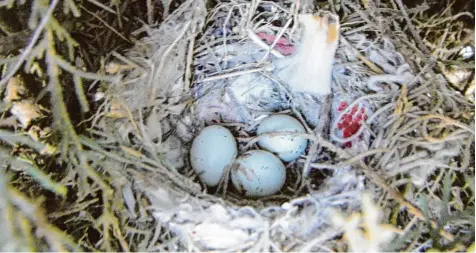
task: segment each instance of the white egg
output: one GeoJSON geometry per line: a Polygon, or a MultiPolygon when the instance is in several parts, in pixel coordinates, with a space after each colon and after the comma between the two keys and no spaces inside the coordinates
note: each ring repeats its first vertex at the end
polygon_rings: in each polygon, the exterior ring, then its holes
{"type": "MultiPolygon", "coordinates": [[[[289,162],[299,157],[305,150],[307,146],[307,138],[283,134],[281,135],[270,137],[261,137],[258,143],[260,147],[278,155],[283,161],[289,162]]],[[[287,115],[280,115],[276,114],[266,118],[258,125],[257,134],[260,135],[266,133],[287,131],[290,132],[305,133],[305,129],[299,121],[292,117],[287,115]]]]}
{"type": "Polygon", "coordinates": [[[237,156],[237,146],[236,141],[231,132],[227,128],[217,125],[214,125],[203,128],[193,141],[190,153],[191,164],[193,169],[197,172],[201,181],[211,187],[217,186],[223,174],[225,169],[237,156]]]}
{"type": "Polygon", "coordinates": [[[272,195],[280,190],[285,183],[286,175],[285,167],[279,158],[269,152],[261,150],[253,150],[245,153],[237,158],[235,165],[231,172],[231,177],[234,187],[245,194],[245,196],[254,197],[260,197],[272,195]]]}

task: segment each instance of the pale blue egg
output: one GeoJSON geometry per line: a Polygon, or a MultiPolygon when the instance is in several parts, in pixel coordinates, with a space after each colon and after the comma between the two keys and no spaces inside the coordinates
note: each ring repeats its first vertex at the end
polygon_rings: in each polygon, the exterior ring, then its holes
{"type": "Polygon", "coordinates": [[[285,167],[279,158],[269,152],[261,150],[253,150],[245,153],[237,158],[236,163],[232,170],[231,175],[232,182],[235,188],[249,197],[262,197],[271,195],[277,193],[284,185],[286,178],[286,174],[285,167]]]}
{"type": "Polygon", "coordinates": [[[200,180],[209,186],[217,186],[223,174],[225,169],[237,156],[237,143],[231,132],[227,128],[217,125],[214,125],[203,128],[193,141],[190,153],[190,159],[192,167],[199,176],[200,180]]]}
{"type": "MultiPolygon", "coordinates": [[[[283,134],[281,135],[270,137],[261,137],[258,143],[260,147],[277,155],[284,161],[289,162],[297,158],[305,151],[308,142],[306,138],[302,137],[283,134]]],[[[257,133],[259,135],[266,133],[279,132],[288,132],[305,133],[305,129],[300,122],[291,116],[285,115],[275,114],[264,119],[258,126],[257,133]]]]}

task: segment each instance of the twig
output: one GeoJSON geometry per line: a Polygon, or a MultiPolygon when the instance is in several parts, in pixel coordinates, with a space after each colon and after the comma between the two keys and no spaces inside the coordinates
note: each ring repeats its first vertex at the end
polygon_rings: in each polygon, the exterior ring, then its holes
{"type": "Polygon", "coordinates": [[[20,210],[28,217],[28,219],[35,223],[38,229],[37,234],[43,237],[52,250],[61,251],[66,251],[65,245],[66,247],[76,252],[79,248],[74,242],[59,229],[49,224],[45,216],[43,211],[37,204],[33,203],[29,200],[21,193],[12,187],[8,187],[8,190],[11,196],[10,201],[20,210]]]}
{"type": "MultiPolygon", "coordinates": [[[[416,207],[412,203],[408,202],[405,198],[401,196],[399,192],[390,187],[377,173],[362,161],[360,163],[360,167],[362,167],[366,175],[374,181],[377,185],[381,187],[391,195],[393,199],[395,199],[401,205],[407,208],[409,212],[424,222],[426,219],[422,212],[416,207]]],[[[440,234],[448,240],[453,241],[455,236],[443,230],[439,230],[440,234]]],[[[437,228],[438,226],[437,222],[430,220],[431,224],[433,228],[437,228]]]]}
{"type": "Polygon", "coordinates": [[[317,169],[339,169],[347,167],[352,165],[364,158],[378,153],[383,153],[391,151],[391,149],[372,149],[374,150],[369,150],[365,152],[359,154],[355,156],[337,164],[331,164],[317,163],[313,163],[312,162],[311,167],[317,169]]]}
{"type": "MultiPolygon", "coordinates": [[[[116,11],[115,11],[109,7],[95,0],[86,0],[89,2],[109,12],[115,15],[116,15],[116,11]]],[[[125,21],[129,21],[129,19],[125,17],[124,18],[125,21]]]]}
{"type": "MultiPolygon", "coordinates": [[[[363,170],[366,175],[375,183],[386,191],[391,195],[393,199],[400,203],[400,205],[405,206],[409,212],[417,217],[424,222],[425,218],[423,213],[416,207],[401,196],[397,191],[392,188],[371,168],[365,163],[361,159],[360,166],[363,170]]],[[[325,145],[332,151],[336,153],[343,158],[351,158],[350,154],[344,150],[323,139],[317,135],[316,138],[319,142],[325,145]]],[[[454,239],[453,235],[441,229],[440,234],[450,240],[454,239]]],[[[432,227],[437,227],[437,222],[431,221],[432,227]]]]}
{"type": "Polygon", "coordinates": [[[28,44],[24,49],[18,59],[16,63],[9,71],[0,82],[0,92],[3,91],[3,86],[8,82],[11,77],[13,77],[30,53],[34,47],[38,40],[46,25],[47,25],[54,10],[59,1],[60,0],[52,0],[47,11],[41,20],[40,24],[36,27],[35,31],[28,44]]]}
{"type": "Polygon", "coordinates": [[[416,31],[408,14],[404,5],[401,0],[394,0],[397,4],[401,11],[413,37],[416,41],[421,51],[426,55],[430,55],[430,53],[428,49],[427,49],[420,36],[416,31]]]}
{"type": "Polygon", "coordinates": [[[88,10],[82,6],[81,5],[81,9],[82,9],[97,19],[107,27],[113,32],[125,41],[129,43],[133,43],[132,42],[118,31],[113,27],[110,25],[104,20],[96,14],[88,10]]]}
{"type": "Polygon", "coordinates": [[[120,76],[99,75],[94,73],[86,72],[80,70],[61,58],[57,55],[54,55],[53,58],[55,63],[63,69],[75,75],[86,79],[95,80],[105,81],[107,82],[116,83],[120,80],[120,76]]]}
{"type": "Polygon", "coordinates": [[[154,6],[152,2],[152,0],[146,0],[147,12],[147,21],[149,25],[152,25],[154,20],[154,6]]]}
{"type": "MultiPolygon", "coordinates": [[[[247,30],[248,33],[248,37],[255,43],[259,46],[266,50],[269,50],[266,52],[268,52],[279,58],[284,58],[284,55],[283,55],[278,51],[273,48],[275,47],[269,46],[265,43],[250,29],[247,30]]],[[[265,58],[264,56],[262,60],[266,59],[265,58]]]]}
{"type": "Polygon", "coordinates": [[[231,73],[222,74],[209,77],[199,80],[195,81],[195,83],[199,83],[216,81],[222,79],[249,74],[259,72],[265,71],[269,71],[269,66],[265,66],[263,67],[252,69],[246,70],[233,72],[231,73]]]}
{"type": "MultiPolygon", "coordinates": [[[[156,71],[154,71],[152,76],[155,77],[160,74],[162,74],[163,69],[166,63],[168,63],[167,58],[172,50],[184,36],[191,24],[191,21],[187,21],[184,25],[180,33],[177,37],[167,48],[165,52],[161,55],[161,59],[159,63],[159,65],[156,71]]],[[[151,88],[151,94],[149,98],[149,101],[148,106],[152,105],[155,99],[158,87],[160,86],[160,83],[154,83],[152,87],[151,88]]]]}
{"type": "Polygon", "coordinates": [[[187,56],[186,61],[186,68],[184,77],[185,81],[185,85],[184,88],[185,92],[188,92],[190,90],[192,83],[192,69],[194,50],[195,42],[195,38],[196,34],[189,39],[189,44],[187,56]]]}
{"type": "Polygon", "coordinates": [[[339,39],[355,53],[357,58],[359,59],[372,70],[376,73],[379,74],[384,74],[384,71],[381,69],[379,67],[369,60],[354,47],[352,45],[342,34],[339,39]]]}

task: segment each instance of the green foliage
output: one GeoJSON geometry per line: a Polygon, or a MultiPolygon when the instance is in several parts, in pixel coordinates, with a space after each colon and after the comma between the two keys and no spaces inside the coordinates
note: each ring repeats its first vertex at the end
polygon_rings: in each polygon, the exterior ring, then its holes
{"type": "MultiPolygon", "coordinates": [[[[85,151],[68,112],[63,90],[67,84],[61,76],[67,74],[72,76],[76,94],[79,99],[83,112],[89,112],[89,107],[83,86],[83,78],[87,79],[117,81],[116,77],[102,76],[77,69],[70,63],[75,61],[78,44],[58,19],[57,11],[61,8],[65,16],[80,17],[80,9],[74,0],[54,0],[50,1],[42,0],[34,0],[31,4],[31,11],[28,22],[28,27],[34,32],[28,44],[19,56],[14,57],[15,62],[7,62],[4,66],[6,72],[0,82],[0,91],[4,91],[9,80],[23,69],[24,74],[47,73],[39,78],[46,79],[47,89],[50,95],[50,101],[53,119],[56,132],[61,134],[61,138],[52,143],[45,139],[34,141],[28,137],[29,133],[18,134],[0,130],[0,141],[10,144],[10,148],[1,148],[0,156],[3,160],[2,167],[6,168],[13,167],[24,172],[38,183],[43,189],[53,192],[67,201],[84,201],[80,198],[71,198],[65,199],[69,190],[77,191],[77,196],[100,195],[103,203],[100,217],[93,221],[96,228],[102,235],[102,243],[98,245],[102,250],[113,251],[120,249],[115,239],[121,237],[121,229],[112,204],[114,191],[106,177],[98,173],[90,164],[91,159],[85,151]],[[74,166],[65,166],[66,171],[57,170],[53,173],[57,176],[64,177],[67,181],[56,182],[44,171],[43,166],[38,164],[38,159],[32,158],[23,151],[18,155],[12,155],[13,148],[26,147],[31,148],[31,152],[43,153],[47,155],[46,159],[54,163],[66,163],[74,166]],[[61,48],[66,48],[65,54],[67,60],[63,59],[61,48]],[[77,186],[68,190],[66,184],[77,186]],[[44,66],[46,71],[37,71],[44,66]],[[76,183],[77,178],[82,181],[76,183]],[[58,156],[52,156],[55,152],[58,156]]],[[[42,231],[45,235],[43,242],[40,235],[37,239],[31,234],[11,233],[20,246],[23,239],[30,242],[28,247],[22,250],[78,250],[77,246],[71,242],[71,237],[48,223],[41,204],[36,204],[27,196],[13,188],[7,187],[4,192],[8,196],[4,199],[4,214],[14,215],[13,220],[20,219],[22,224],[26,224],[37,232],[42,231]],[[20,213],[9,213],[8,208],[15,204],[20,213]],[[32,207],[37,211],[32,213],[32,207]]],[[[14,9],[23,3],[20,1],[1,1],[0,6],[14,9]]],[[[120,243],[123,250],[127,250],[126,243],[120,243]]],[[[119,204],[114,208],[123,208],[119,204]]]]}
{"type": "MultiPolygon", "coordinates": [[[[387,246],[386,250],[391,251],[402,251],[413,250],[416,248],[407,248],[409,242],[413,242],[413,247],[421,246],[423,242],[430,242],[425,248],[435,252],[462,250],[472,243],[475,239],[474,235],[475,225],[474,217],[475,209],[473,201],[469,201],[462,210],[457,210],[453,207],[452,200],[452,188],[458,187],[453,179],[454,173],[450,171],[446,171],[441,186],[441,200],[432,203],[431,207],[429,203],[428,197],[423,195],[419,198],[420,206],[425,217],[425,222],[415,224],[412,229],[404,234],[398,237],[387,246]],[[456,235],[452,241],[449,241],[441,235],[440,231],[447,230],[452,227],[456,235]],[[438,225],[436,228],[431,225],[431,220],[435,220],[438,225]],[[433,210],[439,210],[437,213],[433,210]]],[[[474,192],[471,190],[471,199],[474,199],[474,192]]],[[[470,251],[470,247],[468,247],[467,251],[470,251]]]]}

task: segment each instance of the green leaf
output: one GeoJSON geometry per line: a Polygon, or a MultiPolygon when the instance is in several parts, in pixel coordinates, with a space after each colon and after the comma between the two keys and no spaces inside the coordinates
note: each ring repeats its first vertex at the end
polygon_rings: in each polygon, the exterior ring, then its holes
{"type": "Polygon", "coordinates": [[[443,180],[443,197],[441,203],[441,212],[440,216],[442,220],[446,219],[448,216],[448,206],[451,199],[451,187],[453,182],[451,178],[451,172],[447,171],[443,180]]]}

